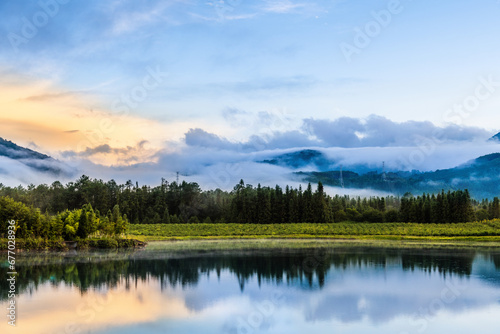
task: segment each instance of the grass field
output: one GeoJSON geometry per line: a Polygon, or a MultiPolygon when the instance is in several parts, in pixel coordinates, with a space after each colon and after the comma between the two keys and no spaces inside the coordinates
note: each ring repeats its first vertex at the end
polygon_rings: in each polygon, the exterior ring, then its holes
{"type": "Polygon", "coordinates": [[[257,224],[153,224],[149,225],[139,224],[131,224],[128,231],[129,237],[133,237],[143,241],[165,240],[203,239],[274,238],[338,238],[404,240],[402,239],[415,240],[426,239],[431,240],[500,241],[500,219],[487,221],[455,224],[427,224],[405,223],[347,223],[325,224],[271,224],[267,225],[257,224]]]}

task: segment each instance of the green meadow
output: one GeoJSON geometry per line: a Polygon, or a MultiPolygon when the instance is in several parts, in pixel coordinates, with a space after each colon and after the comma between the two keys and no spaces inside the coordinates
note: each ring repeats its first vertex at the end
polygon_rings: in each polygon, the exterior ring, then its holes
{"type": "Polygon", "coordinates": [[[305,223],[293,224],[236,224],[232,223],[214,224],[129,224],[128,237],[136,238],[143,241],[166,240],[202,239],[277,238],[310,238],[355,239],[418,240],[445,240],[476,241],[500,241],[500,219],[476,222],[449,224],[390,223],[342,223],[320,224],[305,223]]]}

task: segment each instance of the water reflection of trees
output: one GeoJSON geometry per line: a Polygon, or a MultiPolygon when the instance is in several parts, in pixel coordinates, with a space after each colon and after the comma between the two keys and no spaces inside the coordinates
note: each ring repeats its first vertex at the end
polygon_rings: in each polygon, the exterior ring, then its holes
{"type": "Polygon", "coordinates": [[[496,269],[499,270],[500,270],[500,255],[496,254],[495,255],[491,255],[490,257],[495,266],[496,269]]]}
{"type": "Polygon", "coordinates": [[[472,269],[472,265],[475,253],[471,251],[465,252],[463,251],[459,254],[452,254],[448,252],[439,253],[437,254],[429,251],[422,253],[412,253],[402,254],[401,258],[402,262],[402,268],[405,270],[413,270],[417,269],[429,272],[436,271],[446,276],[447,275],[456,274],[460,276],[470,275],[472,269]]]}
{"type": "MultiPolygon", "coordinates": [[[[92,257],[44,263],[40,261],[24,265],[18,264],[17,290],[21,292],[36,290],[39,285],[49,282],[55,286],[62,284],[77,287],[83,294],[90,289],[98,289],[106,287],[115,287],[123,278],[129,282],[145,281],[151,278],[159,279],[162,288],[169,287],[196,285],[203,276],[212,275],[220,276],[222,271],[227,271],[236,277],[242,291],[248,281],[255,278],[259,284],[270,281],[276,284],[297,285],[304,288],[322,288],[329,270],[357,270],[366,267],[376,267],[399,266],[404,270],[436,271],[446,276],[453,274],[462,276],[470,274],[475,253],[471,251],[452,252],[396,249],[326,249],[319,248],[299,251],[285,250],[242,252],[209,253],[194,255],[180,254],[149,257],[131,254],[120,259],[96,259],[92,257]]],[[[3,279],[0,283],[0,298],[5,301],[8,291],[7,281],[3,279]]],[[[498,269],[500,261],[499,256],[490,256],[498,269]]],[[[0,277],[7,277],[7,268],[1,267],[0,277]]]]}

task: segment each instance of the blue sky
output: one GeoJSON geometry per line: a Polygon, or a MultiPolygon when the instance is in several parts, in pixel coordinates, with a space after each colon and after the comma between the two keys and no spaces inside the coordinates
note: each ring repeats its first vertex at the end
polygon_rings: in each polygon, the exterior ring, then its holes
{"type": "MultiPolygon", "coordinates": [[[[0,86],[5,94],[0,99],[0,129],[4,137],[55,155],[70,151],[76,154],[105,145],[117,150],[135,147],[135,153],[122,159],[94,156],[93,163],[120,165],[152,161],[158,152],[177,150],[184,144],[191,128],[233,143],[246,143],[258,137],[267,142],[292,138],[289,148],[302,145],[350,147],[349,141],[321,141],[321,134],[309,132],[308,124],[320,122],[330,125],[349,116],[349,124],[367,123],[376,115],[398,125],[409,121],[424,122],[418,126],[463,127],[466,141],[486,138],[500,129],[500,119],[497,115],[500,107],[500,44],[496,42],[500,33],[500,2],[495,0],[463,1],[348,1],[244,0],[182,1],[99,1],[55,0],[25,1],[5,0],[0,3],[0,86]],[[104,117],[115,129],[100,135],[99,128],[104,117]],[[148,154],[137,153],[145,140],[148,154]],[[149,77],[153,72],[161,75],[159,80],[149,77]]],[[[360,141],[371,134],[351,128],[360,141]]],[[[389,145],[400,145],[393,137],[389,145]]]]}

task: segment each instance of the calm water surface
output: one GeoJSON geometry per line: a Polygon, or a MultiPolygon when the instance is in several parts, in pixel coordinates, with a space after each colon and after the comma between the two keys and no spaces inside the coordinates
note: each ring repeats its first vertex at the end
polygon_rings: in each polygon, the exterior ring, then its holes
{"type": "MultiPolygon", "coordinates": [[[[480,248],[415,248],[360,246],[312,241],[268,244],[262,241],[249,242],[201,242],[153,243],[144,250],[124,252],[79,252],[19,255],[17,262],[18,316],[16,328],[10,328],[4,315],[0,328],[1,333],[28,333],[32,334],[67,333],[119,334],[138,333],[399,333],[499,333],[500,323],[500,250],[480,248]]],[[[7,283],[3,278],[0,284],[1,309],[6,310],[7,283]]],[[[1,277],[7,277],[5,263],[0,269],[1,277]]]]}

